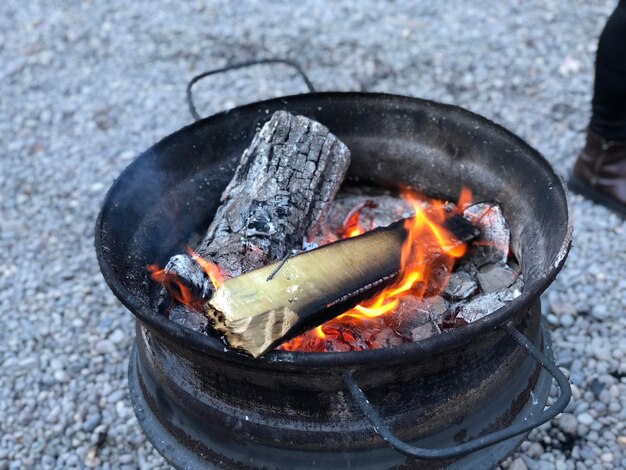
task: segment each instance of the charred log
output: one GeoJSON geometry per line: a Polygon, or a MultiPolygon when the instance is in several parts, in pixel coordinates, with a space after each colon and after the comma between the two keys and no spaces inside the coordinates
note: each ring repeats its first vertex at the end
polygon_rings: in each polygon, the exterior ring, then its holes
{"type": "MultiPolygon", "coordinates": [[[[244,151],[234,177],[221,196],[222,203],[196,252],[200,257],[218,265],[226,277],[235,277],[283,258],[295,247],[301,247],[303,239],[314,233],[343,180],[350,162],[350,153],[347,147],[323,125],[303,116],[295,116],[285,111],[278,111],[257,133],[249,147],[244,151]]],[[[213,288],[203,269],[189,255],[183,254],[171,258],[165,269],[168,274],[177,277],[201,297],[208,298],[213,288]]]]}

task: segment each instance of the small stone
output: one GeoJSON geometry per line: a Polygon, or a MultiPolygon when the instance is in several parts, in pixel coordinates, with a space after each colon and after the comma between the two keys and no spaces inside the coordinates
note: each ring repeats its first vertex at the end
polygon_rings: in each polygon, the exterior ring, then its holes
{"type": "Polygon", "coordinates": [[[602,461],[606,463],[610,463],[612,462],[614,457],[612,453],[603,453],[600,457],[602,461]]]}
{"type": "Polygon", "coordinates": [[[129,454],[124,454],[119,456],[119,462],[122,464],[130,464],[134,462],[134,458],[133,455],[129,454]]]}
{"type": "Polygon", "coordinates": [[[28,357],[21,359],[14,359],[12,358],[5,361],[2,365],[2,370],[11,373],[16,376],[25,375],[35,370],[39,367],[39,362],[38,358],[34,357],[28,357]]]}
{"type": "Polygon", "coordinates": [[[617,440],[620,446],[626,448],[626,435],[620,435],[622,436],[618,436],[617,440]]]}
{"type": "Polygon", "coordinates": [[[117,328],[109,335],[108,339],[115,344],[119,344],[127,338],[127,336],[121,329],[117,328]]]}
{"type": "Polygon", "coordinates": [[[527,451],[527,455],[532,458],[537,458],[541,456],[544,452],[544,448],[543,447],[540,443],[534,442],[533,442],[527,451]]]}
{"type": "Polygon", "coordinates": [[[578,425],[578,421],[574,415],[567,413],[563,413],[558,420],[558,424],[562,431],[570,435],[576,435],[578,425]]]}
{"type": "Polygon", "coordinates": [[[56,358],[50,360],[50,364],[49,365],[50,369],[54,371],[64,369],[63,362],[56,358]]]}
{"type": "Polygon", "coordinates": [[[60,383],[65,383],[69,382],[71,378],[67,371],[63,370],[56,370],[53,375],[56,381],[60,383]]]}
{"type": "Polygon", "coordinates": [[[514,460],[511,463],[508,468],[508,470],[527,470],[527,466],[524,461],[523,459],[518,457],[514,460]]]}
{"type": "Polygon", "coordinates": [[[593,354],[596,358],[597,359],[601,361],[606,361],[610,360],[612,356],[611,353],[610,349],[607,347],[605,347],[598,346],[593,348],[593,354]]]}
{"type": "Polygon", "coordinates": [[[89,187],[90,191],[94,192],[98,192],[102,191],[105,187],[104,183],[100,182],[95,182],[89,187]]]}
{"type": "Polygon", "coordinates": [[[110,403],[114,403],[126,397],[127,393],[125,389],[119,389],[121,390],[116,390],[112,392],[112,393],[108,395],[107,400],[110,403]]]}
{"type": "Polygon", "coordinates": [[[116,349],[112,342],[108,340],[101,340],[96,343],[94,348],[95,352],[99,354],[104,355],[112,354],[116,349]]]}
{"type": "Polygon", "coordinates": [[[100,424],[101,420],[101,415],[96,413],[97,414],[94,414],[88,415],[83,423],[82,428],[85,432],[91,432],[100,424]]]}
{"type": "Polygon", "coordinates": [[[586,413],[582,413],[577,416],[577,418],[578,422],[586,426],[591,426],[591,425],[594,421],[594,419],[590,414],[586,413]]]}
{"type": "Polygon", "coordinates": [[[609,314],[609,312],[607,306],[603,304],[597,304],[595,305],[594,305],[590,313],[595,319],[600,320],[604,320],[608,318],[609,314]]]}
{"type": "Polygon", "coordinates": [[[560,318],[560,323],[565,327],[569,327],[573,326],[575,321],[574,320],[573,316],[569,314],[566,314],[561,317],[560,318]]]}

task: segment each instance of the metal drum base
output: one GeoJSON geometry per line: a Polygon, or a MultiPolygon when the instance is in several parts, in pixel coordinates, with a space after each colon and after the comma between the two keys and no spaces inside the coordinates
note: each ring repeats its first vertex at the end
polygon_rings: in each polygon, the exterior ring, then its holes
{"type": "MultiPolygon", "coordinates": [[[[298,469],[319,468],[327,469],[336,468],[378,469],[385,468],[443,468],[452,469],[477,468],[492,468],[513,453],[525,439],[528,433],[523,434],[462,457],[452,463],[431,462],[421,461],[415,464],[391,448],[365,450],[360,452],[332,453],[307,452],[273,448],[252,443],[243,445],[227,440],[222,436],[199,436],[198,445],[195,450],[188,442],[193,441],[193,436],[185,436],[185,445],[180,441],[177,436],[164,427],[152,411],[145,397],[146,380],[151,380],[147,374],[141,373],[135,344],[133,344],[129,364],[129,385],[130,397],[137,419],[148,439],[161,455],[176,468],[183,469],[210,468],[231,468],[235,469],[254,468],[298,469]],[[205,449],[211,450],[209,455],[205,449]]],[[[551,376],[542,368],[537,381],[527,401],[513,423],[522,422],[540,413],[544,408],[550,392],[552,381],[551,376]]],[[[549,332],[542,321],[541,334],[535,343],[539,347],[543,341],[543,351],[551,360],[553,356],[549,332]]],[[[422,439],[419,444],[423,446],[429,439],[422,439]]],[[[476,417],[468,419],[480,419],[480,413],[476,417]]]]}

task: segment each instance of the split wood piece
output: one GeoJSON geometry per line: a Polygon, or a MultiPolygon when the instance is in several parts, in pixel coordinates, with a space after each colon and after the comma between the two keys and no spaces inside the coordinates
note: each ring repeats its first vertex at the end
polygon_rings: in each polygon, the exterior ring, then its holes
{"type": "Polygon", "coordinates": [[[397,276],[400,268],[401,248],[407,234],[403,220],[384,228],[379,228],[357,237],[346,239],[309,251],[288,259],[271,280],[267,280],[280,263],[275,263],[223,282],[206,306],[205,311],[212,320],[214,328],[223,333],[230,346],[242,349],[257,357],[281,343],[351,308],[363,300],[377,294],[397,276]]]}
{"type": "MultiPolygon", "coordinates": [[[[222,203],[196,252],[202,258],[218,265],[226,277],[235,277],[283,258],[294,248],[301,248],[303,239],[314,233],[340,186],[350,163],[350,150],[323,125],[306,117],[293,115],[285,111],[277,111],[254,137],[249,147],[244,151],[234,177],[221,196],[222,203]]],[[[201,298],[208,298],[213,289],[201,267],[188,255],[182,254],[171,258],[164,270],[177,277],[201,298]]]]}

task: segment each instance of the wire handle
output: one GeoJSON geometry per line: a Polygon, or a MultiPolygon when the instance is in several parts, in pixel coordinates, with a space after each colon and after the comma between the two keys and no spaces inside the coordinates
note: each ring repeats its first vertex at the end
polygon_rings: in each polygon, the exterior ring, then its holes
{"type": "Polygon", "coordinates": [[[192,88],[195,83],[204,78],[213,75],[252,66],[266,64],[282,64],[287,65],[295,69],[304,81],[310,93],[316,92],[312,83],[308,77],[297,63],[287,59],[271,58],[269,59],[262,59],[237,63],[221,68],[204,72],[193,77],[189,82],[186,88],[186,98],[191,115],[196,121],[201,119],[201,117],[198,113],[193,100],[192,88]]]}
{"type": "Polygon", "coordinates": [[[397,438],[384,423],[355,381],[352,373],[345,374],[343,378],[353,398],[374,427],[375,431],[393,448],[403,454],[412,457],[429,460],[443,459],[462,456],[524,433],[550,420],[562,411],[567,405],[571,398],[571,388],[568,380],[561,370],[526,337],[515,328],[512,322],[507,322],[502,328],[534,359],[556,380],[560,390],[560,395],[555,403],[535,417],[521,423],[514,424],[508,427],[458,445],[444,448],[435,449],[414,447],[397,438]]]}

